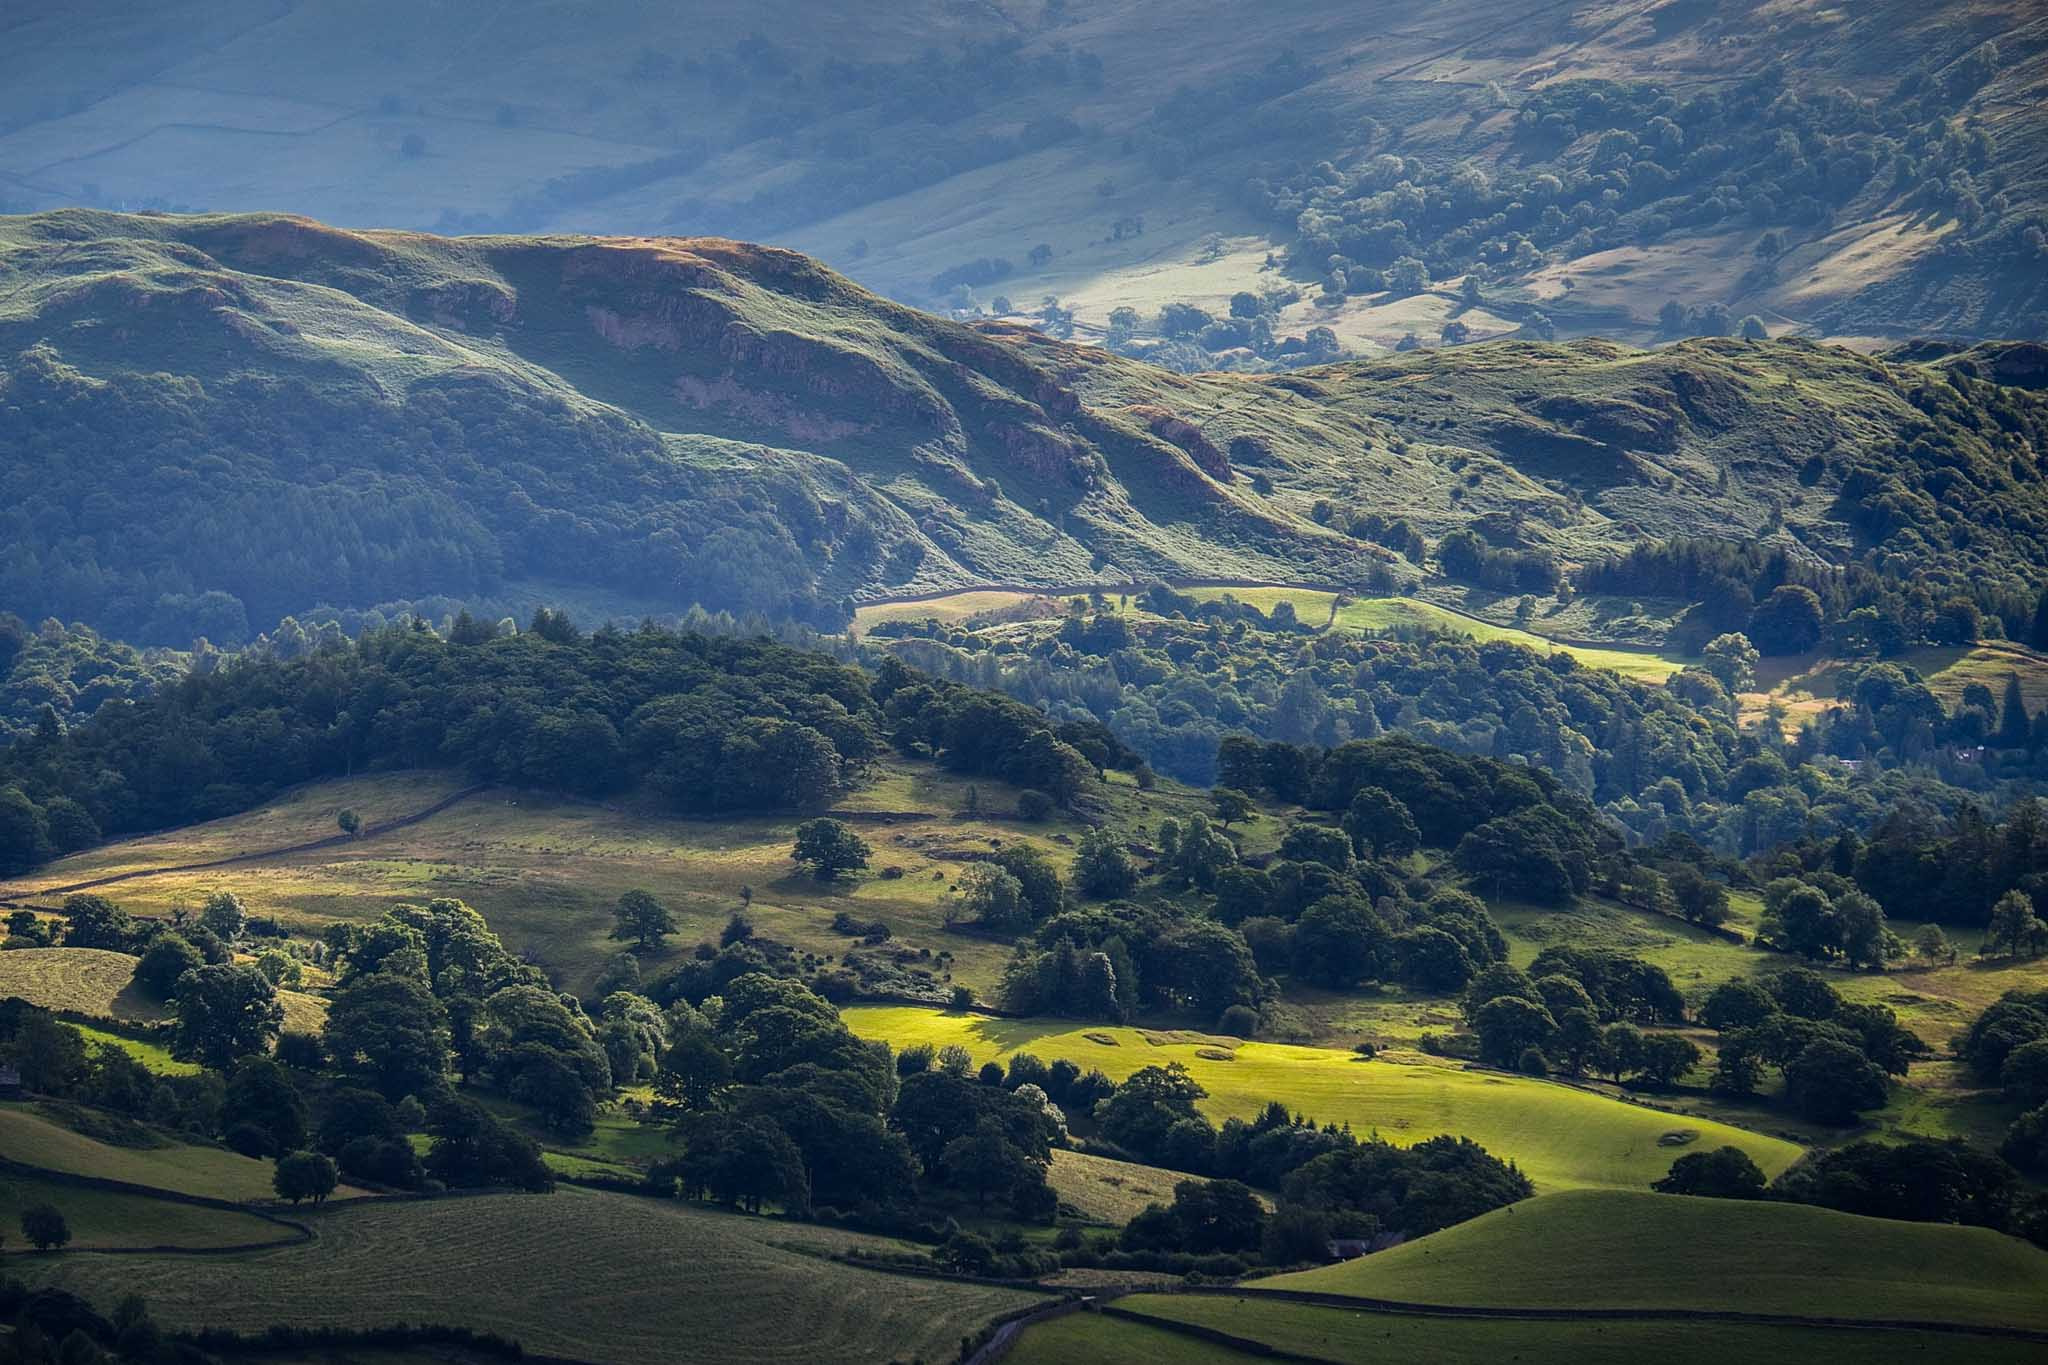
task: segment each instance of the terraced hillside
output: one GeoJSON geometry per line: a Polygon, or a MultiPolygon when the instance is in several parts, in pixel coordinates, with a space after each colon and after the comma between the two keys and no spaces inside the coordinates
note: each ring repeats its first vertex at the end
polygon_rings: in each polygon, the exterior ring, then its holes
{"type": "Polygon", "coordinates": [[[890,303],[798,255],[712,239],[445,238],[331,229],[296,217],[126,217],[73,211],[0,222],[0,403],[21,415],[19,453],[0,474],[0,528],[18,548],[0,568],[0,598],[27,618],[82,619],[135,640],[236,643],[323,602],[352,630],[379,604],[456,599],[520,614],[536,600],[631,616],[703,605],[843,623],[854,602],[979,585],[1054,586],[1158,578],[1401,586],[1438,572],[1433,545],[1460,528],[1571,563],[1672,534],[1733,532],[1829,562],[1909,553],[1938,580],[2016,583],[2048,555],[2039,445],[2048,405],[2018,386],[2039,357],[2025,348],[1888,363],[1802,343],[1699,341],[1651,353],[1603,342],[1456,349],[1282,376],[1182,375],[1018,327],[969,328],[890,303]],[[1348,533],[1365,511],[1402,517],[1421,538],[1399,553],[1348,533]]]}

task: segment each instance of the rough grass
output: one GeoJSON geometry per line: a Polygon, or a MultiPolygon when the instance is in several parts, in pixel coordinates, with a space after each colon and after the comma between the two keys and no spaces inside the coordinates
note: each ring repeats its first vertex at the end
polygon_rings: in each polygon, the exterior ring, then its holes
{"type": "Polygon", "coordinates": [[[1184,1173],[1062,1149],[1053,1152],[1048,1179],[1063,1204],[1070,1205],[1091,1221],[1122,1225],[1152,1203],[1171,1204],[1175,1182],[1192,1178],[1184,1173]]]}
{"type": "MultiPolygon", "coordinates": [[[[1881,1332],[1717,1323],[1480,1321],[1360,1313],[1242,1296],[1132,1295],[1116,1305],[1156,1320],[1201,1326],[1311,1359],[1334,1361],[1424,1360],[1452,1365],[1497,1365],[1504,1360],[1533,1365],[1638,1365],[1650,1359],[1675,1365],[1721,1365],[1737,1359],[1752,1365],[1809,1365],[1813,1361],[1851,1358],[1886,1365],[1933,1361],[1982,1363],[2026,1360],[2037,1347],[1989,1338],[1929,1333],[1881,1332]]],[[[1014,1360],[1087,1359],[1105,1365],[1166,1359],[1241,1361],[1259,1357],[1156,1328],[1083,1314],[1028,1330],[1014,1360]],[[1078,1325],[1061,1334],[1051,1331],[1069,1320],[1078,1325]],[[1064,1355],[1040,1354],[1055,1342],[1064,1355]]]]}
{"type": "Polygon", "coordinates": [[[952,1358],[960,1339],[994,1316],[1034,1303],[1035,1296],[1011,1289],[899,1276],[835,1264],[788,1247],[818,1252],[879,1245],[873,1238],[625,1196],[564,1189],[545,1196],[511,1194],[325,1209],[306,1218],[319,1235],[312,1243],[220,1257],[65,1258],[24,1264],[24,1273],[103,1303],[132,1291],[147,1296],[165,1327],[190,1328],[206,1323],[253,1330],[280,1320],[313,1327],[424,1321],[450,1322],[513,1336],[528,1349],[607,1363],[683,1358],[740,1362],[952,1358]]]}
{"type": "Polygon", "coordinates": [[[1371,1257],[1253,1282],[1256,1286],[1431,1303],[1506,1307],[1735,1308],[1758,1312],[2048,1327],[2048,1252],[1987,1229],[1869,1219],[1812,1207],[1612,1191],[1578,1191],[1514,1205],[1371,1257]]]}
{"type": "MultiPolygon", "coordinates": [[[[1915,670],[1947,707],[1954,709],[1971,683],[1981,684],[2001,700],[2009,677],[2018,677],[2028,709],[2033,712],[2048,703],[2048,655],[2011,641],[1986,641],[1967,646],[1926,646],[1908,650],[1890,662],[1915,670]]],[[[1796,711],[1820,709],[1835,703],[1846,663],[1831,659],[1806,659],[1802,668],[1777,683],[1769,695],[1796,711]]]]}
{"type": "Polygon", "coordinates": [[[293,1235],[289,1229],[250,1214],[79,1186],[10,1171],[0,1173],[0,1229],[12,1245],[19,1246],[18,1217],[25,1208],[47,1202],[62,1211],[72,1235],[71,1249],[144,1248],[206,1249],[286,1240],[293,1235]]]}
{"type": "MultiPolygon", "coordinates": [[[[296,932],[315,934],[331,922],[372,920],[394,904],[453,895],[480,911],[511,948],[547,963],[570,989],[587,985],[622,948],[610,935],[617,896],[634,887],[648,888],[672,907],[683,927],[665,949],[641,959],[642,973],[651,977],[718,932],[742,904],[741,887],[754,889],[751,916],[762,934],[833,959],[857,942],[830,929],[840,910],[889,924],[898,943],[952,954],[953,977],[984,991],[993,987],[1009,954],[1008,944],[944,931],[947,892],[962,865],[956,854],[988,851],[996,840],[1031,842],[1064,868],[1080,826],[1061,820],[1029,826],[1007,818],[1018,794],[1000,782],[962,779],[927,763],[891,760],[871,785],[847,797],[847,813],[911,813],[910,819],[858,823],[876,852],[868,875],[825,884],[800,874],[788,858],[798,816],[699,822],[500,789],[480,793],[415,825],[333,847],[196,872],[147,875],[107,887],[104,893],[134,913],[159,915],[196,907],[216,888],[237,891],[256,914],[272,915],[296,932]],[[976,789],[985,815],[962,819],[970,785],[976,789]],[[896,879],[879,875],[889,865],[903,869],[896,879]]],[[[26,886],[58,885],[117,870],[176,865],[297,842],[309,828],[320,838],[338,806],[381,796],[396,814],[419,809],[462,785],[459,777],[446,775],[356,779],[310,787],[246,814],[93,851],[43,868],[26,886]]],[[[318,997],[285,993],[288,1029],[317,1029],[318,997]]],[[[1157,805],[1181,798],[1127,791],[1121,801],[1157,805]]]]}
{"type": "Polygon", "coordinates": [[[1545,1191],[1585,1187],[1641,1188],[1662,1175],[1682,1149],[1658,1145],[1660,1136],[1681,1127],[1700,1131],[1696,1146],[1738,1145],[1773,1175],[1796,1161],[1801,1149],[1789,1142],[1691,1116],[1680,1118],[1562,1085],[1447,1065],[1412,1053],[1365,1062],[1349,1052],[1130,1028],[1075,1027],[1068,1021],[1002,1019],[910,1007],[853,1006],[842,1013],[855,1032],[899,1045],[961,1043],[978,1063],[1026,1050],[1048,1061],[1062,1057],[1120,1080],[1144,1066],[1181,1062],[1210,1093],[1204,1109],[1213,1119],[1250,1115],[1274,1098],[1320,1122],[1348,1123],[1354,1131],[1406,1145],[1444,1133],[1471,1137],[1502,1158],[1512,1159],[1545,1191]],[[1234,1061],[1215,1061],[1200,1054],[1215,1047],[1233,1051],[1234,1061]]]}

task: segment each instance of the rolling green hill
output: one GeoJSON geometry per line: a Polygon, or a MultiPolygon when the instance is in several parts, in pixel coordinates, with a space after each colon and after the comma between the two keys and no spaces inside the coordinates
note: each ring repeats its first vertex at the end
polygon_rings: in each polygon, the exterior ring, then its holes
{"type": "Polygon", "coordinates": [[[1849,1356],[1872,1365],[1903,1365],[1935,1359],[1965,1365],[2028,1361],[2040,1349],[2031,1343],[1980,1336],[1902,1331],[1847,1331],[1787,1326],[1625,1321],[1590,1324],[1523,1320],[1487,1321],[1377,1315],[1242,1297],[1136,1295],[1114,1305],[1135,1317],[1112,1317],[1081,1313],[1029,1327],[1007,1360],[1036,1365],[1084,1359],[1103,1365],[1145,1365],[1162,1358],[1202,1365],[1237,1365],[1284,1351],[1299,1359],[1330,1361],[1417,1358],[1454,1365],[1491,1365],[1504,1359],[1538,1365],[1636,1365],[1647,1358],[1676,1365],[1715,1365],[1737,1359],[1757,1365],[1794,1365],[1849,1356]],[[1187,1327],[1236,1339],[1242,1348],[1184,1334],[1187,1327]]]}
{"type": "Polygon", "coordinates": [[[1203,1107],[1215,1118],[1249,1117],[1273,1099],[1320,1122],[1346,1124],[1403,1145],[1446,1133],[1469,1137],[1502,1158],[1514,1160],[1543,1192],[1584,1187],[1641,1188],[1660,1176],[1680,1153],[1698,1146],[1739,1145],[1773,1175],[1796,1160],[1801,1150],[1791,1143],[1711,1121],[1667,1114],[1560,1085],[1433,1062],[1417,1053],[1369,1062],[1335,1049],[1239,1041],[1193,1033],[1114,1027],[1074,1028],[1069,1021],[1010,1020],[908,1007],[855,1005],[841,1012],[853,1031],[900,1047],[915,1043],[967,1046],[977,1064],[1026,1050],[1048,1061],[1063,1057],[1120,1081],[1143,1066],[1181,1062],[1210,1094],[1203,1107]],[[1680,1132],[1689,1135],[1676,1145],[1659,1141],[1680,1132]]]}
{"type": "Polygon", "coordinates": [[[725,608],[789,614],[837,626],[855,602],[980,585],[1052,586],[1158,578],[1403,586],[1436,569],[1347,533],[1365,512],[1401,517],[1432,546],[1455,529],[1571,564],[1669,535],[1733,533],[1830,563],[1908,555],[1932,583],[2021,584],[2048,553],[2038,445],[2048,403],[1965,372],[2020,378],[2024,355],[1886,362],[1804,343],[1699,341],[1651,353],[1598,341],[1461,348],[1280,376],[1183,375],[1016,327],[971,328],[892,304],[799,255],[711,239],[448,238],[335,229],[279,216],[171,218],[70,211],[0,222],[0,405],[19,416],[19,456],[0,471],[1,601],[30,620],[52,614],[143,641],[233,643],[325,602],[351,630],[378,604],[460,600],[507,612],[549,599],[601,615],[725,608]]]}
{"type": "MultiPolygon", "coordinates": [[[[1483,240],[1505,298],[1463,316],[1483,335],[1514,327],[1537,305],[1570,327],[1647,330],[1665,298],[1761,312],[1774,330],[2010,332],[2041,303],[2023,264],[2048,175],[2042,140],[2039,17],[2021,0],[1775,4],[1761,17],[1736,0],[1633,0],[1602,6],[1458,0],[1417,13],[1396,2],[1268,6],[1253,24],[1220,0],[1175,5],[912,1],[860,18],[813,0],[672,5],[518,0],[488,18],[374,0],[348,12],[251,0],[94,0],[82,10],[11,17],[0,56],[0,201],[31,209],[66,204],[298,210],[350,225],[734,234],[793,243],[898,296],[942,300],[960,266],[1004,262],[972,276],[980,305],[1061,295],[1095,328],[1116,308],[1190,299],[1217,311],[1232,292],[1273,284],[1268,253],[1289,250],[1308,290],[1328,271],[1330,217],[1401,224],[1405,246],[1450,266],[1483,240]],[[1541,224],[1535,196],[1475,194],[1468,171],[1515,189],[1535,172],[1555,174],[1586,219],[1541,224]],[[1609,102],[1602,112],[1545,123],[1560,90],[1595,81],[1609,102]],[[1368,202],[1397,178],[1420,188],[1399,206],[1368,202]],[[1695,99],[1739,105],[1725,129],[1695,99]],[[1738,101],[1759,77],[1772,83],[1753,111],[1738,101]],[[1786,240],[1767,260],[1755,251],[1768,230],[1786,240]],[[1378,157],[1408,162],[1384,187],[1378,157]],[[1676,138],[1645,121],[1678,113],[1676,138]]],[[[1390,297],[1368,290],[1327,309],[1302,298],[1283,320],[1296,333],[1323,321],[1372,350],[1461,314],[1449,291],[1390,297]]]]}
{"type": "Polygon", "coordinates": [[[1645,1192],[1575,1191],[1521,1203],[1371,1257],[1253,1282],[1260,1287],[1429,1303],[1503,1307],[1734,1308],[1768,1314],[1836,1316],[2048,1327],[2048,1254],[2015,1238],[1983,1229],[1863,1218],[1807,1206],[1663,1196],[1645,1192]]]}
{"type": "Polygon", "coordinates": [[[819,1254],[886,1244],[829,1229],[566,1188],[546,1196],[500,1194],[454,1200],[376,1204],[305,1215],[318,1234],[312,1242],[229,1256],[63,1257],[19,1262],[16,1273],[104,1302],[141,1292],[173,1329],[213,1325],[257,1331],[274,1322],[357,1327],[379,1323],[450,1322],[514,1337],[527,1349],[610,1363],[667,1358],[757,1362],[950,1357],[960,1339],[997,1315],[1032,1305],[1036,1296],[1008,1288],[905,1277],[835,1264],[819,1254]]]}

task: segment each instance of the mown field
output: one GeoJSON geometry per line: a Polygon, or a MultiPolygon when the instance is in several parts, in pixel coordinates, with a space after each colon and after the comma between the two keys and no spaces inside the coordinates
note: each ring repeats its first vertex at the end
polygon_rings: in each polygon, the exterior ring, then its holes
{"type": "Polygon", "coordinates": [[[1514,1205],[1385,1252],[1341,1264],[1257,1280],[1251,1286],[1435,1304],[1525,1308],[1739,1309],[1761,1313],[1936,1321],[2048,1328],[2048,1252],[1987,1229],[1864,1218],[1809,1206],[1665,1196],[1645,1192],[1574,1191],[1514,1205]]]}
{"type": "MultiPolygon", "coordinates": [[[[0,999],[19,997],[44,1008],[115,1020],[149,1023],[167,1019],[172,1011],[134,987],[132,980],[138,959],[128,954],[98,949],[57,947],[0,952],[0,999]]],[[[277,995],[285,1012],[284,1029],[317,1033],[324,1024],[326,1000],[302,991],[281,989],[277,995]]],[[[128,1039],[99,1034],[93,1041],[111,1041],[152,1061],[149,1052],[163,1050],[128,1039]]]]}
{"type": "Polygon", "coordinates": [[[920,1042],[965,1045],[978,1063],[1026,1050],[1048,1061],[1063,1057],[1121,1080],[1144,1066],[1181,1062],[1210,1093],[1204,1109],[1214,1119],[1249,1116],[1275,1098],[1320,1122],[1348,1123],[1354,1131],[1405,1144],[1446,1133],[1470,1137],[1504,1158],[1512,1158],[1545,1191],[1589,1187],[1640,1189],[1663,1174],[1684,1149],[1739,1145],[1772,1175],[1793,1163],[1801,1152],[1794,1143],[1703,1119],[1675,1116],[1550,1082],[1471,1070],[1409,1053],[1366,1061],[1344,1051],[1131,1028],[1074,1027],[1070,1021],[1005,1019],[909,1007],[855,1005],[842,1012],[855,1032],[900,1046],[920,1042]]]}
{"type": "Polygon", "coordinates": [[[1647,1359],[1674,1365],[1723,1365],[1736,1359],[1752,1365],[1809,1365],[1816,1361],[1851,1359],[1876,1365],[1930,1365],[1933,1361],[1980,1365],[2037,1359],[2039,1345],[1972,1335],[1712,1323],[1610,1321],[1590,1323],[1513,1320],[1496,1321],[1374,1314],[1240,1297],[1147,1294],[1118,1299],[1115,1308],[1143,1315],[1145,1322],[1082,1312],[1027,1328],[1006,1360],[1024,1365],[1059,1365],[1083,1359],[1098,1365],[1147,1365],[1160,1360],[1210,1365],[1239,1365],[1284,1350],[1299,1359],[1345,1362],[1413,1359],[1448,1365],[1497,1365],[1505,1360],[1531,1365],[1640,1365],[1647,1359]],[[1242,1350],[1168,1330],[1166,1323],[1192,1324],[1262,1347],[1242,1350]]]}
{"type": "Polygon", "coordinates": [[[306,1219],[319,1234],[314,1242],[226,1256],[69,1257],[18,1262],[18,1273],[106,1303],[128,1292],[144,1294],[165,1326],[186,1329],[207,1323],[252,1329],[284,1320],[310,1327],[439,1320],[516,1337],[528,1350],[606,1363],[687,1357],[742,1362],[953,1358],[960,1339],[999,1314],[1032,1304],[1037,1296],[1011,1289],[893,1275],[833,1263],[818,1254],[883,1243],[822,1228],[564,1188],[546,1196],[510,1194],[326,1209],[306,1219]]]}
{"type": "Polygon", "coordinates": [[[149,1248],[209,1249],[289,1240],[295,1235],[290,1229],[245,1212],[194,1205],[137,1194],[95,1189],[10,1170],[0,1172],[0,1230],[11,1244],[19,1247],[18,1220],[24,1208],[47,1203],[61,1210],[71,1233],[70,1249],[149,1248]]]}

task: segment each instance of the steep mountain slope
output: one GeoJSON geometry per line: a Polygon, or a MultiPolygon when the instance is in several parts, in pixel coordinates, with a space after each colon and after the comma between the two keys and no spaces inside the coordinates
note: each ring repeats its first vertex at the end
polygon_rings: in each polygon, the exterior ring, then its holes
{"type": "MultiPolygon", "coordinates": [[[[1458,228],[1502,245],[1484,258],[1510,305],[1476,330],[1510,329],[1539,306],[1566,330],[1645,331],[1667,298],[1763,313],[1775,330],[1891,334],[1929,327],[1982,335],[2039,333],[2038,246],[2025,236],[2048,207],[2048,22],[2028,0],[1880,0],[1849,7],[1816,0],[1449,0],[1422,9],[1390,0],[1262,5],[1254,23],[1230,3],[909,0],[880,9],[791,0],[594,3],[590,0],[314,5],[298,0],[92,0],[0,17],[0,201],[26,209],[71,204],[294,210],[349,225],[729,234],[796,245],[903,299],[942,301],[963,265],[1001,261],[1010,271],[968,271],[983,304],[1061,294],[1095,327],[1115,308],[1189,299],[1210,306],[1271,281],[1266,254],[1288,248],[1293,276],[1313,290],[1336,253],[1369,268],[1391,263],[1324,243],[1317,215],[1346,212],[1398,181],[1416,187],[1410,203],[1364,209],[1373,225],[1398,224],[1440,278],[1464,273],[1458,228]],[[1553,172],[1589,216],[1555,233],[1536,231],[1544,201],[1518,191],[1471,214],[1453,175],[1468,167],[1504,186],[1553,172]],[[1771,88],[1726,128],[1695,98],[1733,99],[1760,77],[1771,88]],[[1619,82],[1588,115],[1574,83],[1619,82]],[[1754,255],[1770,229],[1780,234],[1767,271],[1754,255]],[[1379,158],[1411,162],[1380,186],[1379,158]],[[1531,239],[1541,259],[1515,258],[1515,235],[1531,239]]],[[[1330,315],[1297,302],[1290,324],[1325,322],[1366,350],[1442,319],[1367,289],[1330,315]]]]}
{"type": "Polygon", "coordinates": [[[965,327],[885,301],[797,254],[713,239],[461,238],[338,230],[297,218],[128,216],[70,211],[0,222],[1,603],[151,641],[230,640],[321,602],[351,608],[422,597],[587,599],[606,612],[676,611],[694,603],[843,620],[847,601],[988,583],[1126,582],[1147,576],[1398,585],[1429,566],[1421,542],[1374,534],[1367,514],[1405,519],[1431,541],[1469,526],[1493,544],[1583,561],[1651,537],[1718,531],[1776,540],[1824,561],[1895,552],[1934,572],[2011,577],[2048,560],[2039,466],[2048,403],[2000,380],[2038,382],[2039,348],[1924,353],[1901,365],[1801,343],[1697,342],[1649,353],[1600,342],[1459,349],[1277,376],[1181,375],[1018,327],[965,327]]]}

